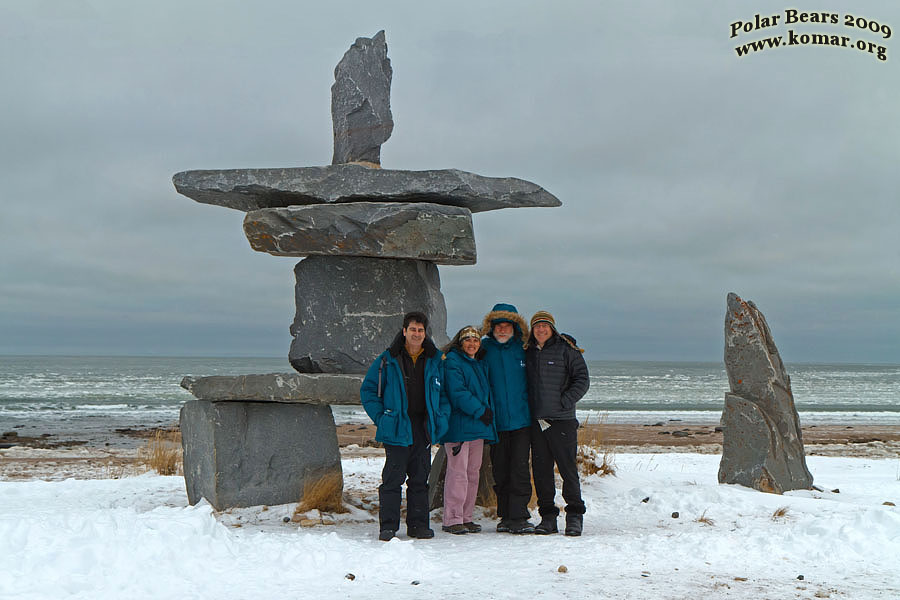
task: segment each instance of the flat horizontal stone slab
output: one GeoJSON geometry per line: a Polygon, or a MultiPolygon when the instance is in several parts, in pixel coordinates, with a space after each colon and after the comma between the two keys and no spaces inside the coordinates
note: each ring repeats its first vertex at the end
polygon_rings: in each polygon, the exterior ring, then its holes
{"type": "Polygon", "coordinates": [[[363,379],[363,375],[282,373],[283,374],[257,374],[233,376],[184,377],[180,386],[191,392],[198,400],[217,401],[245,401],[295,403],[329,405],[360,405],[359,391],[363,379]]]}
{"type": "Polygon", "coordinates": [[[316,205],[261,209],[247,213],[242,226],[253,250],[280,256],[338,255],[425,260],[439,264],[463,265],[476,263],[476,252],[471,213],[467,208],[426,203],[383,203],[362,202],[334,205],[316,205]]]}
{"type": "Polygon", "coordinates": [[[536,184],[516,178],[491,178],[453,169],[420,171],[374,169],[352,164],[340,164],[331,166],[270,169],[205,170],[184,171],[174,175],[173,182],[178,192],[201,203],[223,206],[247,212],[263,208],[280,208],[297,205],[355,202],[423,202],[464,207],[473,212],[520,207],[554,207],[562,205],[557,198],[536,184]]]}

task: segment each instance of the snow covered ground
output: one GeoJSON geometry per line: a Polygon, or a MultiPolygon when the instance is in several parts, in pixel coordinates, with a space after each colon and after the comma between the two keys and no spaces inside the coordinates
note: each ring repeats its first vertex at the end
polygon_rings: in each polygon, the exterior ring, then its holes
{"type": "MultiPolygon", "coordinates": [[[[828,492],[805,491],[776,496],[716,483],[718,455],[668,454],[617,454],[617,477],[585,477],[585,535],[581,538],[521,536],[494,533],[494,521],[481,517],[485,532],[456,537],[439,531],[433,540],[395,539],[388,543],[377,542],[375,517],[358,507],[346,515],[321,515],[336,524],[303,527],[283,519],[293,513],[294,505],[240,509],[218,514],[207,505],[188,506],[182,478],[144,475],[116,480],[0,481],[0,599],[210,598],[218,600],[260,598],[643,598],[666,599],[697,598],[900,598],[900,509],[882,503],[900,504],[900,459],[808,457],[816,483],[828,492]]],[[[374,455],[344,458],[345,490],[362,505],[375,499],[382,458],[374,455]]]]}

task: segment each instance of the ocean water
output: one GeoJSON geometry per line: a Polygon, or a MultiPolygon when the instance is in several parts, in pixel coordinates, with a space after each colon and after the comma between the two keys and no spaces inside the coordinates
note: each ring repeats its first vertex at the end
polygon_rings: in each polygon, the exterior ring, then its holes
{"type": "MultiPolygon", "coordinates": [[[[228,375],[293,371],[285,358],[212,358],[0,356],[0,433],[16,429],[22,435],[81,432],[90,437],[120,427],[166,426],[177,422],[180,405],[193,397],[179,386],[182,376],[228,375]]],[[[722,363],[588,361],[592,387],[578,406],[581,420],[603,418],[612,423],[650,423],[672,419],[705,423],[718,422],[728,384],[722,363]]],[[[791,377],[796,406],[803,424],[854,423],[900,424],[900,365],[790,364],[786,366],[791,377]]],[[[334,407],[336,422],[369,422],[359,406],[334,407]]]]}

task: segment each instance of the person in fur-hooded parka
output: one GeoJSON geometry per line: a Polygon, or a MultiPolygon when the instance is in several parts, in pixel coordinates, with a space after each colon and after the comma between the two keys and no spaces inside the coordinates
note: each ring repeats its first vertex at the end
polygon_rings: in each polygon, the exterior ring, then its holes
{"type": "Polygon", "coordinates": [[[482,326],[482,347],[485,352],[484,362],[487,366],[498,434],[498,442],[490,447],[494,490],[497,497],[498,531],[520,534],[531,533],[534,526],[528,521],[529,513],[528,506],[532,493],[529,459],[531,450],[531,416],[528,401],[525,354],[523,344],[529,333],[527,323],[513,304],[497,303],[484,318],[482,326]]]}

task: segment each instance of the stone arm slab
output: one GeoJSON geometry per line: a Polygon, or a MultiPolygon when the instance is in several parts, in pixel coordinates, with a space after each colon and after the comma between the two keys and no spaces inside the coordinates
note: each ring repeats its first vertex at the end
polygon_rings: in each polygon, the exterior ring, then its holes
{"type": "Polygon", "coordinates": [[[263,208],[279,208],[298,205],[357,202],[424,202],[463,207],[475,212],[518,207],[554,207],[562,205],[559,199],[534,183],[515,178],[493,178],[453,169],[418,171],[375,169],[353,164],[340,164],[331,166],[264,169],[195,170],[176,173],[172,178],[177,192],[198,202],[222,206],[247,212],[263,208]]]}
{"type": "Polygon", "coordinates": [[[242,226],[253,250],[280,256],[302,257],[314,255],[361,256],[388,258],[425,260],[440,264],[475,264],[476,250],[470,211],[464,208],[426,203],[358,203],[300,206],[264,209],[248,212],[242,226]]]}
{"type": "Polygon", "coordinates": [[[319,374],[277,373],[233,376],[184,377],[180,385],[193,394],[198,400],[217,401],[246,401],[296,403],[328,405],[360,405],[359,390],[363,379],[363,375],[339,374],[319,374]]]}

